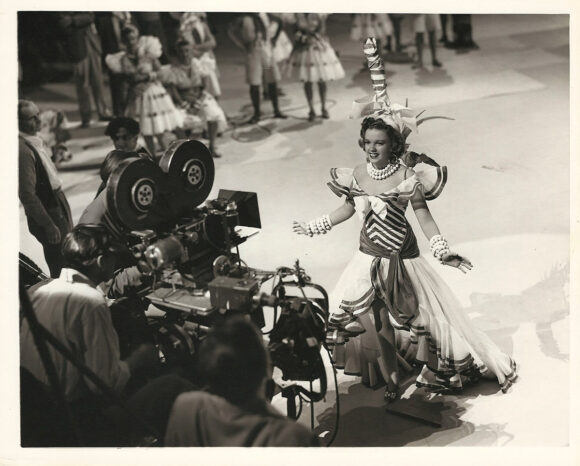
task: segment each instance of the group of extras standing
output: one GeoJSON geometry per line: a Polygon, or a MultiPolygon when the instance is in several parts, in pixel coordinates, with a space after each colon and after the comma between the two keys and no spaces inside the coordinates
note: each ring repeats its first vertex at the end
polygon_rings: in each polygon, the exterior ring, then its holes
{"type": "MultiPolygon", "coordinates": [[[[218,102],[221,94],[220,75],[214,52],[216,41],[204,13],[184,13],[180,14],[176,42],[172,48],[175,55],[173,63],[163,64],[159,59],[167,57],[168,51],[164,50],[154,28],[147,28],[148,35],[141,32],[133,15],[128,12],[99,13],[83,12],[59,13],[59,25],[65,33],[67,51],[73,63],[77,93],[83,127],[89,125],[91,113],[90,94],[92,90],[100,120],[111,119],[103,99],[101,59],[103,55],[109,77],[114,115],[135,118],[140,124],[148,151],[152,154],[156,154],[156,141],[161,151],[165,149],[164,134],[171,132],[181,139],[200,129],[209,141],[209,149],[218,158],[215,139],[228,127],[227,117],[218,102]]],[[[247,13],[237,16],[228,27],[228,36],[245,54],[246,78],[249,88],[253,111],[249,123],[256,123],[262,118],[261,103],[262,95],[272,101],[274,118],[286,118],[279,106],[279,82],[283,76],[294,76],[303,82],[309,108],[308,118],[312,122],[317,116],[313,103],[313,83],[317,83],[320,100],[320,117],[329,118],[326,102],[326,81],[343,78],[344,71],[326,36],[325,26],[326,14],[291,14],[247,13]]]]}
{"type": "MultiPolygon", "coordinates": [[[[229,125],[226,116],[218,102],[221,94],[219,71],[214,53],[216,42],[204,13],[171,13],[173,21],[178,23],[177,30],[170,35],[164,33],[159,13],[99,12],[58,12],[58,25],[64,33],[66,51],[73,64],[82,125],[89,126],[91,116],[91,92],[101,120],[111,116],[104,99],[101,61],[103,57],[108,74],[114,116],[127,116],[139,120],[149,153],[155,154],[155,138],[161,150],[165,148],[164,133],[173,132],[180,138],[199,130],[208,138],[210,151],[217,157],[216,138],[229,125]],[[162,43],[175,54],[172,64],[161,64],[160,57],[166,63],[170,52],[163,49],[162,43]],[[166,37],[176,38],[176,43],[168,44],[166,37]]],[[[289,75],[302,82],[308,105],[308,121],[314,121],[318,115],[314,107],[314,84],[318,89],[321,118],[330,118],[326,104],[327,82],[343,78],[345,73],[326,33],[326,14],[295,14],[245,13],[237,16],[228,27],[228,36],[245,54],[246,75],[253,111],[249,123],[257,123],[262,116],[260,86],[264,96],[271,100],[274,118],[286,118],[280,109],[278,82],[289,75]]],[[[353,14],[350,38],[359,42],[366,37],[375,37],[388,52],[399,53],[404,47],[401,41],[402,23],[410,20],[415,38],[416,53],[414,67],[422,69],[424,38],[427,34],[432,66],[441,67],[436,55],[436,32],[442,32],[441,40],[446,46],[461,48],[477,47],[471,37],[470,15],[451,15],[454,41],[447,40],[448,15],[424,14],[353,14]]]]}

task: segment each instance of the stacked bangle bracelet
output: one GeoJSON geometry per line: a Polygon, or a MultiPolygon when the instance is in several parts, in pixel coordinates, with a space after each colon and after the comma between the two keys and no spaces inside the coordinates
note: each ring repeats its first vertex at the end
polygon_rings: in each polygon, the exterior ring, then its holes
{"type": "Polygon", "coordinates": [[[324,215],[308,222],[306,228],[308,236],[312,237],[314,235],[325,234],[332,229],[332,224],[328,215],[324,215]]]}
{"type": "Polygon", "coordinates": [[[447,240],[443,236],[438,234],[433,236],[430,240],[430,248],[435,258],[442,262],[442,256],[450,252],[449,246],[447,240]]]}

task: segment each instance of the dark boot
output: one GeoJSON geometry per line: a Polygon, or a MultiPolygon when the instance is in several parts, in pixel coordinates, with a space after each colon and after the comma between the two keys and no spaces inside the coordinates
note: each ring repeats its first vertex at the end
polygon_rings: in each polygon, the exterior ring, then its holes
{"type": "Polygon", "coordinates": [[[260,119],[261,115],[260,108],[260,87],[255,85],[250,85],[250,94],[252,105],[254,109],[254,114],[249,122],[252,123],[257,123],[260,119]]]}
{"type": "Polygon", "coordinates": [[[277,83],[272,83],[268,85],[268,92],[269,92],[274,111],[274,118],[285,119],[288,117],[286,115],[282,114],[279,108],[278,95],[277,83]]]}
{"type": "Polygon", "coordinates": [[[326,95],[327,87],[326,82],[321,80],[318,83],[319,94],[321,103],[321,114],[322,118],[326,119],[330,118],[327,110],[326,109],[326,95]]]}
{"type": "Polygon", "coordinates": [[[314,121],[316,117],[316,116],[313,105],[313,89],[312,82],[305,82],[304,85],[304,90],[309,108],[308,120],[310,121],[314,121]]]}

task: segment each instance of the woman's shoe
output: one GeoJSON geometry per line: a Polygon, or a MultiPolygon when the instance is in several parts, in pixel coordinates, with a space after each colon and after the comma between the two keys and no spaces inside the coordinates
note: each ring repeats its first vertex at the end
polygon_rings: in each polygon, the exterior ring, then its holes
{"type": "Polygon", "coordinates": [[[329,114],[327,110],[326,109],[322,109],[321,114],[322,118],[325,119],[329,119],[329,114]]]}
{"type": "Polygon", "coordinates": [[[315,120],[316,116],[315,112],[314,111],[310,111],[308,115],[308,121],[312,122],[313,121],[315,120]]]}

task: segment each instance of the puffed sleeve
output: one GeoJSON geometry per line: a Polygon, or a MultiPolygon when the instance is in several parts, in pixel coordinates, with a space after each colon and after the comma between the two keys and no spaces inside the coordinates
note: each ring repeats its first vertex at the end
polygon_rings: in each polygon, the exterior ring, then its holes
{"type": "Polygon", "coordinates": [[[335,194],[340,197],[345,196],[348,200],[352,200],[353,196],[352,192],[354,184],[354,170],[351,168],[332,168],[330,171],[331,181],[326,184],[333,192],[335,194]]]}
{"type": "Polygon", "coordinates": [[[426,200],[432,200],[437,198],[443,190],[447,181],[447,167],[443,166],[441,167],[430,167],[422,169],[417,169],[413,175],[405,180],[398,188],[398,195],[399,199],[409,199],[413,197],[418,188],[423,191],[426,200]]]}
{"type": "Polygon", "coordinates": [[[125,54],[124,50],[116,53],[110,54],[105,55],[105,62],[110,71],[116,74],[120,74],[123,73],[123,69],[122,58],[125,54]]]}

